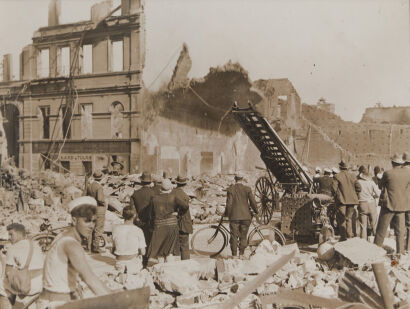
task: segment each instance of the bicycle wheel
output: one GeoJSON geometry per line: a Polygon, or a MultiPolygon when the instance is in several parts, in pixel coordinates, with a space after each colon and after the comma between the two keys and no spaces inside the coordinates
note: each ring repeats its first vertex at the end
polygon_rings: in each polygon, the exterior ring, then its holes
{"type": "Polygon", "coordinates": [[[216,226],[209,226],[200,229],[194,233],[191,239],[191,247],[196,254],[214,257],[221,253],[227,245],[227,239],[225,233],[216,226]]]}
{"type": "Polygon", "coordinates": [[[49,234],[42,234],[44,235],[40,235],[34,236],[32,240],[38,243],[39,245],[39,246],[43,252],[47,252],[55,238],[55,235],[49,234]]]}
{"type": "Polygon", "coordinates": [[[283,234],[280,230],[275,227],[267,225],[261,225],[263,226],[258,226],[253,229],[249,235],[248,240],[248,246],[250,246],[252,250],[256,249],[257,246],[265,239],[271,241],[275,240],[276,241],[281,245],[285,245],[286,241],[286,240],[283,234]]]}

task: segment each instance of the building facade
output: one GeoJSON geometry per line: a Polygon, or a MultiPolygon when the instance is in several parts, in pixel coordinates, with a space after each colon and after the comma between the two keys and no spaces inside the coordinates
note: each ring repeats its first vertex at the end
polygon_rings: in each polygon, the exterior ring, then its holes
{"type": "MultiPolygon", "coordinates": [[[[9,156],[14,155],[19,167],[25,168],[33,172],[46,168],[50,168],[59,171],[71,171],[80,175],[93,170],[109,167],[112,161],[122,162],[126,173],[139,163],[139,111],[141,103],[142,73],[145,60],[145,36],[143,3],[138,0],[122,0],[121,8],[113,9],[110,0],[94,5],[91,9],[91,20],[83,22],[62,25],[58,24],[58,6],[55,1],[51,1],[49,13],[49,26],[38,29],[34,34],[32,44],[24,48],[20,56],[20,82],[11,82],[3,81],[0,86],[3,108],[8,110],[15,109],[14,118],[17,113],[18,124],[12,139],[18,141],[13,151],[9,151],[9,156]],[[121,14],[113,17],[113,12],[120,10],[121,14]]],[[[3,112],[3,118],[8,113],[3,112]]]]}

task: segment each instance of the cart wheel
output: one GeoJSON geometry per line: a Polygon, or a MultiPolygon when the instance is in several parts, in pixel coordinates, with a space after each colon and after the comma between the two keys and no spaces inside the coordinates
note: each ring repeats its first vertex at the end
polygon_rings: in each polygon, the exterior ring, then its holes
{"type": "Polygon", "coordinates": [[[259,224],[268,224],[270,221],[273,213],[274,201],[274,193],[272,188],[272,184],[267,177],[264,176],[259,178],[256,182],[255,187],[255,195],[258,208],[258,214],[256,218],[259,224]]]}

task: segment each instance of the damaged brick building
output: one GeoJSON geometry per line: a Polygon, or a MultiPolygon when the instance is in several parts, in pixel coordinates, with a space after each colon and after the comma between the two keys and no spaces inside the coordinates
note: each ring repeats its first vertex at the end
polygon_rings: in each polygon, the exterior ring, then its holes
{"type": "MultiPolygon", "coordinates": [[[[87,171],[108,166],[113,161],[118,161],[124,164],[126,170],[138,164],[139,144],[137,122],[140,92],[142,85],[141,75],[144,65],[145,39],[143,3],[138,0],[122,0],[120,16],[111,16],[118,8],[113,10],[111,1],[104,1],[91,7],[91,20],[69,24],[59,25],[59,8],[58,1],[51,0],[49,8],[49,25],[34,32],[31,45],[25,47],[20,55],[20,81],[10,81],[10,71],[3,69],[3,81],[0,85],[0,94],[2,99],[3,115],[7,120],[5,124],[9,156],[14,156],[18,165],[33,172],[43,168],[50,168],[62,171],[69,170],[82,175],[87,171]]],[[[6,56],[3,61],[5,69],[10,65],[10,56],[6,56]]]]}

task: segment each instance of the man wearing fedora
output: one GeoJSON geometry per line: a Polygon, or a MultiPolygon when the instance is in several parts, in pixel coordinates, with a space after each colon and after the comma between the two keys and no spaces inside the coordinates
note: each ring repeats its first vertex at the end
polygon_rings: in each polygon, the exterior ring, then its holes
{"type": "Polygon", "coordinates": [[[88,240],[88,250],[94,253],[102,253],[99,246],[100,238],[103,237],[105,220],[106,206],[104,194],[102,185],[99,183],[103,177],[103,173],[100,171],[95,171],[92,176],[93,176],[93,180],[89,186],[87,186],[87,190],[86,195],[92,197],[97,201],[96,218],[96,222],[95,227],[92,234],[88,240]]]}
{"type": "MultiPolygon", "coordinates": [[[[405,249],[406,251],[410,251],[410,208],[406,211],[405,216],[405,224],[407,232],[406,240],[405,245],[406,248],[405,249]]],[[[410,153],[408,152],[404,152],[403,155],[403,162],[404,160],[403,168],[410,170],[410,153]]],[[[410,206],[410,187],[407,187],[407,204],[409,208],[410,206]]]]}
{"type": "Polygon", "coordinates": [[[359,203],[357,195],[355,190],[355,186],[356,176],[352,173],[348,171],[348,168],[344,160],[339,163],[340,172],[334,176],[333,191],[335,195],[335,199],[338,211],[337,215],[340,237],[341,235],[341,241],[354,237],[353,230],[353,218],[355,211],[354,206],[359,203]]]}
{"type": "Polygon", "coordinates": [[[179,208],[178,215],[179,239],[179,243],[181,260],[185,260],[190,259],[189,244],[189,234],[193,234],[193,229],[191,216],[189,208],[189,196],[185,193],[183,189],[187,183],[187,178],[179,175],[175,180],[177,186],[172,192],[178,199],[178,200],[182,202],[186,205],[186,209],[182,208],[179,208]]]}
{"type": "Polygon", "coordinates": [[[391,159],[392,165],[392,169],[384,173],[381,182],[381,186],[383,191],[384,197],[377,226],[376,235],[374,242],[377,246],[382,246],[388,228],[391,222],[396,236],[396,251],[398,255],[404,252],[405,226],[405,216],[406,212],[410,211],[410,207],[408,198],[410,187],[410,169],[402,168],[404,162],[401,156],[396,153],[391,159]]]}
{"type": "MultiPolygon", "coordinates": [[[[149,211],[149,206],[151,199],[155,194],[151,186],[152,180],[151,174],[145,170],[141,175],[140,180],[142,187],[134,192],[130,198],[130,206],[134,208],[138,216],[135,221],[135,224],[140,227],[143,231],[147,247],[151,241],[152,228],[149,221],[150,216],[149,211]]],[[[146,262],[146,259],[143,260],[146,262]]]]}
{"type": "Polygon", "coordinates": [[[239,254],[242,259],[247,245],[247,235],[252,218],[250,208],[251,208],[256,215],[258,212],[256,202],[250,187],[243,184],[244,176],[238,172],[235,176],[235,184],[230,186],[227,191],[227,197],[225,214],[228,216],[230,223],[230,230],[232,234],[230,241],[232,256],[236,258],[239,241],[239,254]]]}

